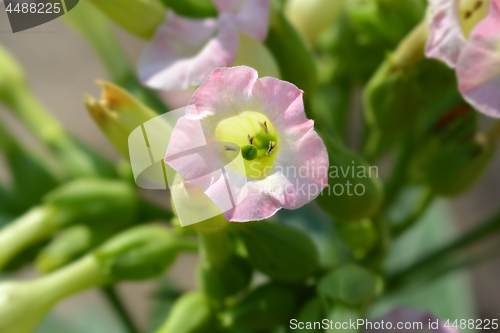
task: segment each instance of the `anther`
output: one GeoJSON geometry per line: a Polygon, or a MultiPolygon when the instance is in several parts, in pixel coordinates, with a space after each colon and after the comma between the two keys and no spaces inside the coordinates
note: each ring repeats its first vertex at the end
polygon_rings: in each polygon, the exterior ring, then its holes
{"type": "Polygon", "coordinates": [[[267,125],[267,121],[262,122],[264,123],[259,122],[259,126],[260,125],[262,129],[265,134],[269,134],[269,131],[267,125]]]}
{"type": "Polygon", "coordinates": [[[251,146],[252,144],[253,146],[253,143],[255,136],[252,136],[248,135],[248,140],[251,146]]]}
{"type": "Polygon", "coordinates": [[[269,147],[267,152],[266,155],[267,156],[269,156],[275,149],[277,145],[278,144],[274,141],[270,141],[269,143],[269,147]]]}
{"type": "Polygon", "coordinates": [[[236,148],[229,146],[226,145],[225,148],[226,151],[234,151],[234,152],[238,151],[236,148]]]}

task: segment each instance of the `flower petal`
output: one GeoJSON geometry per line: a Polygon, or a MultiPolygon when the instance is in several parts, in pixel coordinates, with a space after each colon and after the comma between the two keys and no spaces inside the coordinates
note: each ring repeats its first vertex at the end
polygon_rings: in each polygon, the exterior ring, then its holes
{"type": "Polygon", "coordinates": [[[457,67],[457,73],[459,84],[459,89],[466,100],[479,111],[480,111],[491,117],[500,117],[500,0],[492,1],[489,15],[475,27],[471,34],[471,36],[460,57],[457,67]]]}
{"type": "Polygon", "coordinates": [[[139,63],[139,77],[144,84],[157,89],[185,89],[192,85],[200,85],[214,68],[229,66],[235,61],[238,45],[238,34],[232,22],[227,19],[209,19],[199,20],[182,18],[170,11],[167,15],[165,22],[158,28],[155,35],[143,54],[139,63]]]}
{"type": "Polygon", "coordinates": [[[429,0],[430,21],[429,24],[430,32],[425,51],[427,57],[439,59],[444,62],[450,67],[455,67],[461,52],[466,42],[460,22],[459,13],[459,0],[429,0]]]}
{"type": "MultiPolygon", "coordinates": [[[[302,97],[302,91],[292,84],[273,78],[264,78],[257,80],[258,72],[248,67],[243,66],[230,68],[218,68],[210,75],[195,93],[184,117],[180,119],[172,135],[165,162],[190,181],[211,173],[210,182],[197,183],[222,211],[227,220],[237,222],[255,221],[269,218],[281,208],[296,209],[311,201],[327,186],[328,156],[324,143],[313,129],[314,121],[306,119],[302,97]],[[216,147],[212,133],[221,120],[237,115],[245,111],[253,111],[262,113],[271,121],[277,132],[278,137],[275,161],[269,173],[262,179],[246,179],[246,172],[241,170],[241,166],[231,166],[216,147]],[[227,204],[228,190],[232,199],[232,207],[227,204]],[[185,156],[183,150],[196,149],[185,156]],[[205,150],[198,148],[203,145],[207,146],[205,150]],[[243,180],[240,175],[245,175],[243,180]]],[[[239,161],[235,157],[233,165],[239,161]]]]}
{"type": "Polygon", "coordinates": [[[270,0],[213,0],[218,10],[222,15],[227,14],[235,23],[239,30],[252,37],[261,41],[262,41],[266,38],[269,24],[270,0]]]}

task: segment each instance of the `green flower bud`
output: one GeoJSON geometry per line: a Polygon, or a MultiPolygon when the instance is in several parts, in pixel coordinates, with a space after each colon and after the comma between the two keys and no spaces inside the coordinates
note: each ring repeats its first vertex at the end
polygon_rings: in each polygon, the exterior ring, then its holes
{"type": "Polygon", "coordinates": [[[39,252],[35,262],[38,270],[43,273],[47,273],[64,266],[90,251],[100,245],[112,236],[129,226],[133,221],[129,219],[121,219],[113,222],[103,223],[92,225],[76,225],[64,230],[60,233],[45,247],[39,252]]]}
{"type": "Polygon", "coordinates": [[[329,154],[330,166],[330,170],[328,186],[316,200],[320,207],[337,219],[344,222],[360,220],[371,216],[378,211],[383,199],[383,190],[382,185],[378,177],[378,168],[369,166],[367,162],[359,155],[338,144],[332,145],[327,144],[329,154]]]}
{"type": "Polygon", "coordinates": [[[129,32],[139,37],[147,39],[151,38],[155,32],[157,27],[163,22],[166,13],[166,9],[160,0],[89,0],[93,4],[114,21],[129,32]]]}
{"type": "Polygon", "coordinates": [[[217,10],[212,1],[210,0],[186,0],[182,1],[172,0],[161,0],[165,5],[181,16],[194,18],[198,18],[217,17],[217,10]]]}
{"type": "Polygon", "coordinates": [[[90,223],[95,224],[115,221],[124,219],[129,221],[133,219],[137,209],[137,194],[134,188],[130,184],[120,181],[92,179],[82,179],[73,181],[62,186],[47,195],[44,200],[45,204],[65,213],[72,218],[65,223],[90,223]]]}
{"type": "Polygon", "coordinates": [[[328,27],[332,25],[343,12],[346,0],[289,0],[286,4],[285,12],[287,17],[293,25],[310,44],[313,44],[318,38],[328,27]]]}
{"type": "Polygon", "coordinates": [[[376,244],[378,237],[376,229],[371,220],[367,219],[345,223],[338,223],[337,226],[339,233],[343,240],[351,250],[355,258],[359,260],[364,258],[376,244]]]}
{"type": "Polygon", "coordinates": [[[238,224],[231,225],[232,230],[234,230],[242,240],[248,252],[248,256],[254,268],[260,271],[274,279],[285,282],[296,282],[304,279],[314,273],[318,266],[318,252],[313,242],[306,234],[293,228],[280,224],[259,221],[250,223],[238,224]]]}
{"type": "Polygon", "coordinates": [[[297,304],[296,297],[292,291],[285,287],[274,284],[269,284],[257,288],[249,293],[246,297],[231,305],[222,315],[222,323],[224,327],[235,329],[244,329],[260,331],[270,331],[282,324],[288,323],[295,311],[297,304]]]}
{"type": "Polygon", "coordinates": [[[165,323],[156,333],[199,333],[214,332],[217,325],[215,315],[210,307],[210,301],[203,293],[197,292],[190,292],[184,294],[177,300],[173,306],[165,323]]]}
{"type": "Polygon", "coordinates": [[[151,226],[140,226],[126,231],[108,241],[102,246],[93,252],[93,256],[97,259],[105,275],[110,281],[131,280],[140,280],[149,279],[157,276],[164,272],[175,260],[179,252],[186,248],[186,244],[169,230],[156,226],[151,226]]]}
{"type": "Polygon", "coordinates": [[[280,2],[273,0],[271,4],[270,24],[267,38],[265,44],[271,52],[279,66],[279,69],[283,80],[288,81],[294,84],[299,88],[305,91],[306,94],[312,94],[317,87],[318,81],[318,76],[316,66],[312,56],[300,35],[288,21],[282,12],[280,2]]]}
{"type": "Polygon", "coordinates": [[[319,295],[328,300],[335,302],[342,302],[354,305],[360,305],[370,300],[376,295],[379,281],[374,274],[362,267],[353,264],[349,264],[334,270],[322,278],[317,285],[317,291],[319,295]]]}
{"type": "Polygon", "coordinates": [[[121,88],[109,82],[99,82],[103,90],[101,100],[97,100],[89,96],[86,96],[85,105],[89,113],[100,128],[114,146],[124,157],[129,158],[128,137],[132,131],[145,122],[157,116],[155,112],[134,97],[128,92],[121,88]]]}
{"type": "Polygon", "coordinates": [[[202,262],[199,268],[199,278],[203,291],[209,296],[220,299],[233,295],[247,287],[251,281],[252,275],[252,268],[248,260],[236,255],[232,255],[229,259],[220,264],[211,264],[205,261],[202,262]]]}

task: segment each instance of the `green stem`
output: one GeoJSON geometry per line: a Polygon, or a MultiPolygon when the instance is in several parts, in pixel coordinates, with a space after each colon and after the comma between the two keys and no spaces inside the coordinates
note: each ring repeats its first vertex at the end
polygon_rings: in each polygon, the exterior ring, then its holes
{"type": "Polygon", "coordinates": [[[139,331],[136,326],[131,317],[113,286],[106,286],[101,289],[102,293],[105,297],[109,304],[113,309],[115,313],[120,319],[122,323],[126,329],[128,333],[138,333],[139,331]]]}
{"type": "Polygon", "coordinates": [[[216,265],[221,263],[227,260],[230,256],[232,252],[232,245],[227,231],[224,227],[223,229],[212,232],[199,232],[200,242],[200,252],[202,259],[211,265],[216,265]]]}
{"type": "Polygon", "coordinates": [[[389,276],[387,285],[398,286],[413,276],[416,273],[427,269],[448,256],[478,241],[483,240],[492,236],[496,233],[500,231],[500,213],[489,221],[475,228],[470,232],[460,237],[454,241],[436,250],[410,266],[389,276]]]}
{"type": "Polygon", "coordinates": [[[419,62],[420,60],[424,58],[424,51],[426,42],[428,38],[428,30],[426,17],[424,20],[411,31],[400,43],[394,53],[390,56],[391,66],[394,70],[399,70],[408,68],[419,62]]]}
{"type": "Polygon", "coordinates": [[[36,285],[45,290],[45,292],[40,294],[47,299],[47,303],[54,304],[63,299],[87,289],[104,284],[106,280],[105,276],[102,274],[102,270],[98,263],[93,256],[87,256],[65,267],[35,281],[36,285]]]}
{"type": "Polygon", "coordinates": [[[427,188],[422,191],[421,196],[418,201],[416,205],[410,215],[402,222],[395,224],[391,229],[391,234],[394,238],[398,237],[417,223],[422,216],[427,210],[427,209],[434,200],[436,194],[429,188],[427,188]]]}
{"type": "Polygon", "coordinates": [[[32,209],[12,223],[0,230],[0,245],[1,249],[0,254],[0,270],[18,253],[30,245],[39,240],[49,237],[55,230],[55,226],[58,223],[51,223],[55,219],[62,218],[57,216],[54,210],[48,207],[38,207],[32,209]]]}

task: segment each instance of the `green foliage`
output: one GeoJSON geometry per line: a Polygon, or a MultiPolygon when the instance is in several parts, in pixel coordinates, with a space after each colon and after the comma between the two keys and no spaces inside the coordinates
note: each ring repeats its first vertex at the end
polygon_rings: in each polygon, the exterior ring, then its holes
{"type": "Polygon", "coordinates": [[[231,226],[242,240],[248,252],[248,257],[254,268],[262,272],[275,280],[292,283],[301,281],[315,272],[318,266],[318,253],[316,247],[307,235],[293,228],[283,225],[261,221],[231,226]]]}
{"type": "Polygon", "coordinates": [[[199,278],[202,289],[208,296],[221,299],[233,295],[246,288],[249,284],[252,277],[253,269],[247,259],[240,257],[242,256],[233,255],[227,260],[219,264],[211,264],[207,262],[202,262],[199,268],[199,278]]]}
{"type": "Polygon", "coordinates": [[[242,299],[229,307],[222,315],[222,322],[225,327],[236,329],[263,330],[272,330],[282,323],[287,322],[291,319],[297,305],[297,300],[295,294],[289,288],[274,284],[267,284],[252,291],[242,299]]]}
{"type": "Polygon", "coordinates": [[[360,220],[371,216],[376,213],[382,203],[383,197],[383,190],[382,185],[378,177],[378,167],[373,168],[365,161],[363,157],[335,142],[326,142],[329,153],[330,168],[329,172],[328,187],[319,195],[316,201],[323,209],[337,219],[346,222],[360,220]],[[363,195],[356,195],[356,193],[363,195]]]}
{"type": "Polygon", "coordinates": [[[363,267],[353,264],[348,264],[332,271],[323,277],[319,282],[317,286],[318,293],[323,297],[330,299],[334,301],[338,301],[353,305],[359,305],[368,301],[376,295],[378,280],[375,275],[363,267]]]}
{"type": "Polygon", "coordinates": [[[215,314],[211,308],[209,299],[203,293],[197,292],[188,292],[183,295],[175,302],[167,320],[164,324],[156,333],[196,333],[215,332],[216,324],[215,314]]]}

